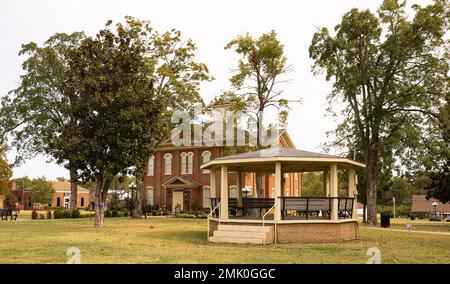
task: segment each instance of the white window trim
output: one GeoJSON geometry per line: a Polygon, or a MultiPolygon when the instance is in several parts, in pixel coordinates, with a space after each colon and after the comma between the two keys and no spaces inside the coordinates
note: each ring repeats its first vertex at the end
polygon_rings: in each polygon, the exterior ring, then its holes
{"type": "Polygon", "coordinates": [[[193,174],[193,167],[194,159],[193,161],[194,154],[193,152],[189,152],[188,154],[187,152],[187,158],[186,169],[186,173],[189,174],[193,174]]]}
{"type": "MultiPolygon", "coordinates": [[[[202,156],[202,164],[204,164],[210,161],[212,155],[210,151],[203,151],[202,156]],[[208,156],[208,160],[206,162],[205,160],[205,156],[208,156]]],[[[201,173],[205,174],[209,174],[211,170],[205,169],[201,171],[203,172],[201,173]]]]}
{"type": "Polygon", "coordinates": [[[154,195],[155,193],[154,188],[153,186],[149,186],[145,189],[147,189],[147,193],[146,191],[147,197],[146,195],[147,199],[147,206],[148,204],[153,205],[153,201],[152,199],[149,203],[148,194],[149,190],[152,190],[152,196],[154,200],[154,195]]]}
{"type": "Polygon", "coordinates": [[[154,176],[155,160],[155,158],[153,154],[149,159],[149,162],[147,172],[147,176],[154,176]]]}
{"type": "Polygon", "coordinates": [[[237,190],[237,186],[235,185],[230,185],[229,188],[229,194],[230,198],[238,198],[239,196],[239,194],[237,190]],[[231,190],[234,190],[236,194],[236,196],[232,196],[231,192],[233,191],[231,190]]]}
{"type": "Polygon", "coordinates": [[[164,175],[171,175],[172,173],[172,158],[173,158],[172,154],[168,153],[164,155],[164,175]],[[170,167],[168,172],[167,170],[167,162],[169,158],[170,160],[170,167]]]}
{"type": "Polygon", "coordinates": [[[203,186],[202,197],[202,207],[205,208],[210,208],[211,204],[210,202],[212,201],[210,200],[211,194],[211,190],[210,186],[203,186]],[[204,194],[205,190],[209,190],[210,196],[209,194],[208,200],[207,198],[205,203],[205,196],[204,194]]]}
{"type": "Polygon", "coordinates": [[[187,172],[186,173],[187,163],[187,153],[184,152],[180,154],[180,158],[181,162],[180,160],[181,170],[181,174],[186,174],[187,172]]]}

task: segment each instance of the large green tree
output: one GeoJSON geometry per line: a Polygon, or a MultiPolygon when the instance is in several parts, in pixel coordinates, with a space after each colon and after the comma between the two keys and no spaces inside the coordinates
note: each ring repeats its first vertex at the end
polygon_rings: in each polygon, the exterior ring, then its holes
{"type": "Polygon", "coordinates": [[[5,152],[5,148],[0,143],[0,195],[5,196],[7,195],[8,191],[8,182],[12,175],[12,171],[6,158],[5,152]]]}
{"type": "Polygon", "coordinates": [[[442,136],[444,142],[442,146],[438,148],[439,150],[437,154],[426,155],[426,157],[430,157],[436,160],[443,159],[444,161],[439,168],[431,169],[428,174],[430,181],[426,188],[427,190],[427,196],[435,198],[442,202],[446,203],[450,202],[450,91],[447,95],[447,101],[445,105],[441,108],[439,113],[440,128],[440,133],[442,136]]]}
{"type": "Polygon", "coordinates": [[[79,148],[79,155],[81,162],[79,167],[86,177],[92,177],[96,180],[95,201],[95,227],[103,227],[106,197],[112,180],[118,174],[136,166],[139,161],[147,160],[153,151],[160,138],[162,109],[154,90],[154,81],[149,75],[153,66],[146,56],[147,47],[142,39],[142,24],[131,19],[124,24],[118,23],[113,31],[111,21],[101,30],[93,38],[89,37],[83,40],[78,48],[71,50],[68,56],[68,65],[71,71],[71,77],[67,83],[70,105],[66,110],[68,116],[77,118],[79,132],[77,136],[79,148]]]}
{"type": "MultiPolygon", "coordinates": [[[[199,92],[200,85],[202,81],[208,81],[212,79],[206,65],[195,60],[197,48],[194,42],[189,39],[183,39],[181,32],[175,29],[161,33],[153,29],[149,21],[141,21],[127,16],[127,22],[140,30],[140,39],[145,50],[144,55],[149,64],[148,75],[153,81],[153,89],[154,95],[161,106],[163,113],[163,123],[161,123],[159,135],[161,140],[167,137],[173,126],[170,119],[171,115],[174,111],[187,111],[195,104],[204,104],[199,92]]],[[[143,156],[136,160],[134,169],[130,173],[136,177],[137,193],[134,198],[135,209],[133,218],[141,218],[141,207],[144,193],[143,182],[146,172],[146,168],[149,156],[143,156]]]]}
{"type": "Polygon", "coordinates": [[[67,99],[68,92],[67,83],[70,77],[67,61],[67,51],[78,47],[81,41],[85,37],[83,33],[76,32],[71,34],[58,33],[52,36],[41,46],[33,42],[23,45],[19,54],[27,57],[22,66],[25,73],[21,76],[19,86],[2,99],[1,105],[2,111],[0,117],[2,124],[2,131],[13,138],[12,144],[17,150],[21,160],[33,157],[37,154],[44,154],[53,158],[57,163],[65,166],[70,171],[71,191],[71,201],[70,208],[77,209],[77,183],[78,179],[77,168],[78,153],[76,136],[78,129],[77,122],[73,117],[69,117],[64,110],[70,103],[67,99]]]}
{"type": "Polygon", "coordinates": [[[340,101],[343,105],[342,116],[344,120],[335,133],[339,140],[345,137],[363,151],[364,161],[366,165],[365,176],[369,223],[377,225],[377,211],[376,206],[378,182],[380,168],[394,162],[394,157],[402,159],[405,166],[416,159],[414,149],[421,146],[420,138],[426,137],[429,125],[434,124],[438,110],[449,90],[449,41],[444,38],[449,26],[449,4],[447,0],[436,0],[433,4],[423,7],[416,5],[412,6],[414,14],[409,17],[406,10],[406,1],[385,0],[376,13],[366,10],[353,9],[344,15],[340,24],[335,27],[335,32],[331,33],[327,28],[323,28],[314,35],[310,49],[310,56],[314,61],[313,70],[326,72],[326,79],[334,82],[332,91],[329,97],[330,101],[340,101]]]}
{"type": "MultiPolygon", "coordinates": [[[[249,34],[241,35],[229,42],[224,49],[233,49],[240,57],[237,68],[230,79],[233,89],[229,92],[225,93],[217,100],[232,103],[231,109],[242,111],[256,127],[256,148],[260,149],[264,147],[261,138],[261,130],[265,128],[262,124],[264,120],[263,117],[264,112],[271,108],[277,109],[281,125],[285,123],[287,118],[289,108],[288,106],[289,102],[284,95],[280,85],[287,82],[285,75],[290,71],[290,67],[287,63],[287,59],[284,53],[284,46],[277,38],[276,31],[272,31],[263,35],[256,39],[249,34]]],[[[259,197],[264,197],[264,191],[262,187],[262,177],[261,173],[256,173],[256,181],[257,193],[259,197]]]]}
{"type": "Polygon", "coordinates": [[[55,191],[53,187],[52,182],[47,181],[45,178],[41,177],[41,178],[32,179],[29,185],[30,190],[29,193],[31,199],[33,203],[50,204],[52,201],[53,196],[55,192],[55,191]]]}

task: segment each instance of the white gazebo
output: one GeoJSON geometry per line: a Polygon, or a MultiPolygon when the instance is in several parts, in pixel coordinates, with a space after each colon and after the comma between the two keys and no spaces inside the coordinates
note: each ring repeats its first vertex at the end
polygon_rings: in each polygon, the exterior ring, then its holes
{"type": "Polygon", "coordinates": [[[212,242],[245,243],[265,244],[272,243],[311,242],[333,242],[357,239],[357,207],[356,202],[357,188],[357,177],[355,173],[355,168],[364,168],[365,165],[347,158],[287,148],[270,148],[263,150],[218,158],[205,164],[200,168],[210,170],[211,210],[208,220],[208,240],[212,242]],[[285,196],[283,188],[283,173],[298,173],[301,172],[322,172],[324,179],[324,188],[322,196],[285,196]],[[275,198],[242,198],[241,173],[257,172],[267,175],[275,175],[275,198]],[[348,175],[348,184],[345,196],[338,196],[338,171],[342,171],[348,175]],[[230,198],[228,180],[232,175],[236,175],[236,186],[238,190],[238,198],[230,198]]]}

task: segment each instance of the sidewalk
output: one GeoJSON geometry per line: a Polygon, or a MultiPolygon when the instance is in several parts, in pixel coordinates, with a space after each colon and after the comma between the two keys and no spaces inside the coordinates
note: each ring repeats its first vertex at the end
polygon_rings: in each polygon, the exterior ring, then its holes
{"type": "Polygon", "coordinates": [[[411,230],[395,229],[393,229],[377,227],[371,227],[361,226],[358,228],[363,229],[370,229],[375,230],[392,231],[398,232],[417,233],[430,234],[439,235],[443,235],[450,236],[450,232],[445,232],[431,231],[413,230],[409,231],[411,230]]]}

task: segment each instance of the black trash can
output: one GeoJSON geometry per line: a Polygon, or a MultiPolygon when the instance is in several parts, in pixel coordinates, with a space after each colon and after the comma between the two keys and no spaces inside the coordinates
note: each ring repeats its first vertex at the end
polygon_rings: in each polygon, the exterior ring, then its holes
{"type": "Polygon", "coordinates": [[[381,213],[381,227],[385,228],[390,227],[390,214],[388,213],[381,213]]]}

